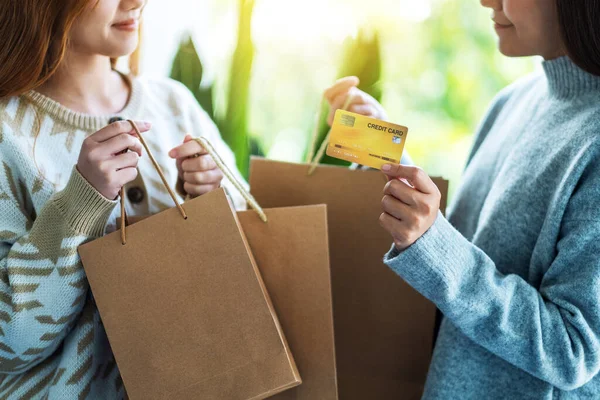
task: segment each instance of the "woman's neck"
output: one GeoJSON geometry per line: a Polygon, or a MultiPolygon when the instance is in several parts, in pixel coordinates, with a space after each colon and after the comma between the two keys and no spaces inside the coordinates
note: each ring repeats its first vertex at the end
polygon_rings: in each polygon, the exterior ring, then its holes
{"type": "Polygon", "coordinates": [[[96,115],[108,115],[120,112],[127,104],[130,94],[130,87],[122,76],[111,68],[110,59],[105,56],[76,54],[71,51],[65,58],[56,72],[49,80],[35,90],[51,98],[69,109],[82,113],[96,115]]]}

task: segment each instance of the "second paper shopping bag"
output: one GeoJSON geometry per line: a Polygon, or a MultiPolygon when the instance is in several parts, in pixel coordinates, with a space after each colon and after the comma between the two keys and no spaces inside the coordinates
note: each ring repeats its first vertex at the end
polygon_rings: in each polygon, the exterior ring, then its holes
{"type": "MultiPolygon", "coordinates": [[[[250,180],[252,194],[263,207],[284,207],[315,204],[327,204],[331,261],[338,390],[340,399],[420,399],[431,357],[436,308],[384,265],[382,260],[392,243],[390,236],[380,227],[381,201],[386,178],[380,171],[367,171],[327,166],[316,166],[313,175],[308,174],[309,166],[254,158],[251,163],[250,180]]],[[[447,190],[447,181],[434,179],[442,194],[442,210],[444,209],[447,190]]]]}
{"type": "Polygon", "coordinates": [[[331,276],[329,255],[326,206],[321,205],[313,206],[264,209],[269,221],[263,224],[251,211],[237,213],[240,221],[273,302],[303,380],[303,384],[273,397],[278,400],[334,400],[338,399],[332,307],[331,276]]]}

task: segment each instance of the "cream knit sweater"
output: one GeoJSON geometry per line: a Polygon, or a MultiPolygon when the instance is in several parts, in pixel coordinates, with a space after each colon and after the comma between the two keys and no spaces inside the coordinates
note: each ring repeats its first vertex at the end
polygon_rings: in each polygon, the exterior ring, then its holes
{"type": "MultiPolygon", "coordinates": [[[[112,399],[125,397],[123,385],[77,253],[78,246],[115,229],[119,208],[116,201],[108,200],[98,193],[74,168],[84,138],[107,125],[110,117],[149,121],[154,125],[144,136],[172,186],[176,187],[177,173],[175,162],[166,155],[169,150],[182,143],[185,134],[207,137],[227,163],[238,175],[233,154],[221,138],[214,124],[183,85],[167,79],[157,80],[134,78],[131,82],[132,92],[126,108],[116,115],[94,116],[77,113],[36,92],[30,92],[22,96],[0,100],[0,399],[44,398],[55,399],[112,399]]],[[[128,214],[132,216],[152,214],[173,206],[172,201],[148,158],[145,154],[140,160],[138,178],[126,186],[128,214]]],[[[245,209],[245,201],[225,178],[223,185],[230,194],[237,209],[245,209]]]]}

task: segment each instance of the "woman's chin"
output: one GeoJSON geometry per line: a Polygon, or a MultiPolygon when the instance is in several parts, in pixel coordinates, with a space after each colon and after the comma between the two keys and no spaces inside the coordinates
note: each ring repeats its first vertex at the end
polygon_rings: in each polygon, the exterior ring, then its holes
{"type": "Polygon", "coordinates": [[[498,47],[501,54],[508,57],[525,57],[532,56],[537,55],[533,53],[528,49],[524,48],[520,43],[515,43],[511,41],[506,41],[500,40],[498,47]]]}
{"type": "Polygon", "coordinates": [[[121,43],[118,47],[119,48],[114,48],[107,54],[105,54],[111,58],[117,58],[126,57],[130,55],[136,50],[137,46],[137,40],[136,42],[130,45],[125,45],[125,43],[121,43]]]}

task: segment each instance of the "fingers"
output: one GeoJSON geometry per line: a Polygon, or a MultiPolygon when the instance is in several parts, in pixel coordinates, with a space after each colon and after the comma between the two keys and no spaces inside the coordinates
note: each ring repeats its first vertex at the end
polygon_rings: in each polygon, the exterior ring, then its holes
{"type": "Polygon", "coordinates": [[[176,147],[169,152],[169,156],[176,159],[179,158],[184,158],[193,156],[197,154],[203,155],[208,153],[199,143],[194,140],[190,140],[176,147]]]}
{"type": "Polygon", "coordinates": [[[364,96],[364,92],[358,89],[353,87],[348,91],[344,93],[339,94],[336,98],[334,98],[331,104],[331,108],[336,110],[342,108],[345,104],[349,97],[351,100],[349,105],[358,104],[365,104],[368,100],[366,96],[364,96]]]}
{"type": "Polygon", "coordinates": [[[195,172],[184,172],[183,177],[184,181],[191,184],[196,185],[200,185],[213,184],[220,183],[223,178],[223,175],[221,171],[217,169],[214,169],[209,171],[195,172]]]}
{"type": "MultiPolygon", "coordinates": [[[[384,197],[382,200],[382,207],[385,212],[406,223],[410,232],[417,231],[422,234],[426,231],[421,228],[431,226],[437,215],[439,209],[441,198],[441,194],[433,182],[432,183],[435,188],[435,192],[429,193],[420,192],[416,187],[412,188],[409,184],[394,178],[387,183],[384,189],[384,197]]],[[[417,180],[419,178],[411,178],[417,180]]]]}
{"type": "Polygon", "coordinates": [[[218,188],[220,184],[212,184],[198,185],[192,184],[188,182],[184,182],[184,186],[183,187],[186,193],[194,197],[203,195],[212,191],[218,188]]]}
{"type": "MultiPolygon", "coordinates": [[[[107,126],[88,137],[94,142],[101,143],[121,134],[135,134],[136,132],[128,121],[119,121],[111,124],[107,126]]],[[[151,127],[151,123],[142,121],[134,121],[141,133],[148,131],[151,127]]]]}
{"type": "Polygon", "coordinates": [[[423,199],[423,194],[411,187],[407,184],[397,179],[391,179],[386,185],[384,189],[384,195],[389,195],[394,197],[402,202],[407,205],[412,206],[419,204],[423,199]]]}
{"type": "Polygon", "coordinates": [[[358,105],[360,104],[354,104],[349,107],[348,111],[358,114],[363,115],[368,117],[377,118],[379,117],[378,111],[374,106],[367,104],[358,105]]]}
{"type": "Polygon", "coordinates": [[[330,104],[330,110],[327,121],[329,125],[332,125],[334,120],[335,114],[338,109],[342,109],[349,100],[348,107],[349,107],[355,104],[364,104],[364,97],[360,95],[361,91],[354,87],[352,87],[347,91],[339,94],[334,98],[330,104]]]}
{"type": "Polygon", "coordinates": [[[330,126],[333,122],[336,111],[343,108],[347,103],[347,112],[348,111],[374,118],[386,120],[387,117],[385,112],[377,100],[368,94],[353,86],[348,92],[339,94],[331,103],[330,112],[328,116],[328,122],[330,126]]]}
{"type": "Polygon", "coordinates": [[[413,166],[408,166],[396,164],[387,164],[382,167],[382,171],[390,178],[405,179],[416,189],[422,193],[427,194],[435,194],[440,192],[434,182],[430,178],[421,168],[413,166]]]}
{"type": "Polygon", "coordinates": [[[120,134],[100,144],[99,148],[100,148],[107,158],[108,157],[118,154],[128,149],[136,153],[141,157],[142,155],[142,145],[140,141],[137,137],[130,134],[120,134]]]}
{"type": "Polygon", "coordinates": [[[324,92],[324,96],[329,103],[331,104],[335,98],[342,94],[347,93],[351,88],[359,85],[360,81],[358,77],[353,76],[349,76],[340,79],[334,83],[334,85],[329,88],[324,92]]]}
{"type": "MultiPolygon", "coordinates": [[[[185,160],[185,158],[176,158],[176,165],[179,175],[180,178],[183,179],[183,173],[182,164],[185,160]]],[[[192,140],[193,140],[193,138],[190,134],[186,134],[184,138],[183,143],[186,143],[192,140]]]]}
{"type": "Polygon", "coordinates": [[[128,152],[116,156],[110,160],[106,164],[108,169],[116,171],[128,168],[136,168],[138,164],[139,160],[139,155],[135,152],[128,152]]]}
{"type": "Polygon", "coordinates": [[[348,111],[383,120],[387,120],[387,116],[385,111],[379,102],[371,96],[358,88],[359,80],[357,77],[347,77],[339,80],[330,88],[325,91],[325,97],[330,105],[330,110],[327,121],[331,127],[337,110],[343,108],[346,104],[348,111]]]}
{"type": "Polygon", "coordinates": [[[183,172],[191,172],[206,171],[216,169],[217,165],[211,156],[206,154],[199,157],[183,159],[181,166],[183,172]]]}
{"type": "Polygon", "coordinates": [[[382,207],[383,213],[380,217],[380,223],[392,236],[397,249],[404,250],[414,243],[433,225],[438,215],[441,196],[437,187],[429,177],[420,168],[400,165],[387,164],[383,169],[390,178],[384,189],[384,196],[382,200],[382,207]],[[406,182],[400,180],[408,180],[406,182]]]}
{"type": "Polygon", "coordinates": [[[220,187],[221,182],[223,178],[223,174],[213,159],[203,147],[189,135],[186,135],[183,141],[184,143],[176,147],[169,152],[169,156],[176,159],[176,163],[180,177],[183,181],[183,189],[189,196],[196,197],[205,194],[220,187]]]}
{"type": "MultiPolygon", "coordinates": [[[[116,182],[119,188],[134,180],[137,178],[138,172],[137,168],[133,167],[127,167],[116,172],[116,182]]],[[[136,153],[131,153],[134,154],[136,153]]]]}
{"type": "Polygon", "coordinates": [[[177,160],[176,158],[176,166],[178,173],[179,178],[183,179],[183,174],[182,163],[186,160],[182,158],[178,158],[177,160]]]}
{"type": "Polygon", "coordinates": [[[380,215],[379,221],[381,226],[391,235],[396,246],[400,247],[400,246],[404,247],[405,238],[401,238],[403,230],[405,230],[402,222],[391,215],[385,212],[380,215]]]}
{"type": "Polygon", "coordinates": [[[390,195],[385,195],[382,200],[382,210],[386,213],[401,221],[412,221],[413,217],[412,218],[413,213],[410,206],[390,195]]]}
{"type": "Polygon", "coordinates": [[[390,233],[401,228],[402,226],[401,221],[399,220],[393,216],[385,212],[383,212],[380,216],[379,220],[381,225],[390,233]]]}
{"type": "MultiPolygon", "coordinates": [[[[119,121],[109,125],[87,137],[82,144],[77,163],[77,168],[86,179],[100,194],[109,199],[115,199],[121,187],[136,178],[138,173],[137,168],[139,158],[142,154],[142,145],[137,136],[136,132],[131,123],[127,121],[119,121]]],[[[136,125],[141,133],[148,131],[151,127],[150,123],[137,120],[136,125]]]]}

